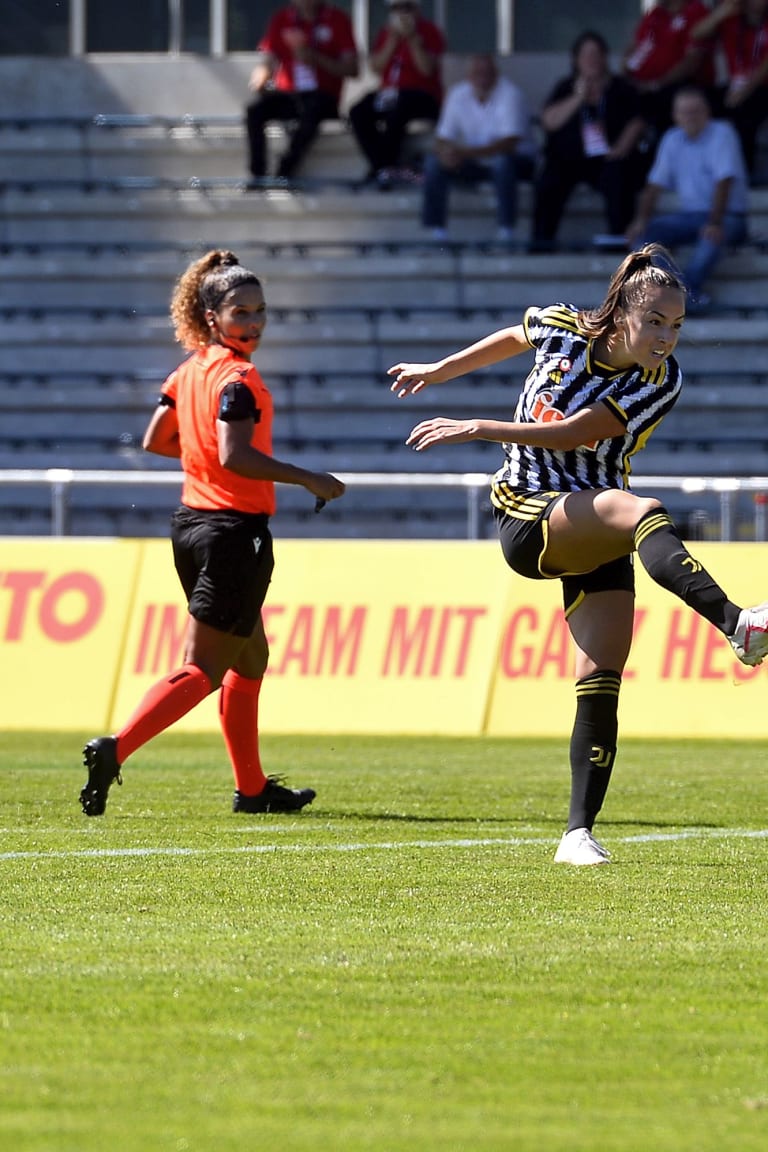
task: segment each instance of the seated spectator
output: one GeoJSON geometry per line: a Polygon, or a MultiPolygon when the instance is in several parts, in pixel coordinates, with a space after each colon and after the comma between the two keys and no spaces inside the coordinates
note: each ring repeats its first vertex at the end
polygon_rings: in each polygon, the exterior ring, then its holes
{"type": "Polygon", "coordinates": [[[644,174],[637,145],[647,128],[638,111],[638,97],[629,82],[612,74],[609,68],[607,43],[600,34],[587,30],[578,37],[572,48],[572,73],[557,83],[542,109],[540,121],[546,135],[543,168],[536,181],[531,250],[537,252],[552,251],[564,209],[573,190],[579,183],[586,183],[601,193],[604,199],[608,231],[612,237],[622,237],[633,215],[636,195],[644,174]]]}
{"type": "Polygon", "coordinates": [[[519,151],[528,144],[529,116],[526,100],[518,86],[499,74],[494,57],[488,54],[475,54],[468,59],[467,79],[454,85],[447,94],[437,126],[434,152],[425,158],[422,221],[425,228],[431,229],[435,239],[445,239],[449,188],[453,180],[471,184],[484,180],[493,180],[497,203],[498,238],[505,242],[512,240],[517,216],[517,191],[518,167],[527,161],[527,175],[532,170],[531,156],[523,157],[519,151]]]}
{"type": "Polygon", "coordinates": [[[703,41],[714,35],[716,45],[722,50],[727,70],[727,82],[717,106],[718,112],[732,122],[739,136],[748,172],[755,179],[757,133],[762,123],[768,119],[768,0],[723,0],[694,30],[694,39],[703,41]]]}
{"type": "Polygon", "coordinates": [[[250,153],[249,164],[254,186],[258,186],[266,175],[265,125],[272,120],[291,122],[288,148],[282,156],[276,175],[291,180],[316,136],[321,121],[338,117],[343,80],[358,74],[358,58],[351,23],[347,14],[332,5],[313,0],[295,0],[274,13],[259,46],[266,58],[253,71],[250,82],[255,97],[246,109],[246,118],[250,153]]]}
{"type": "Polygon", "coordinates": [[[747,237],[748,189],[746,169],[738,137],[732,125],[726,121],[713,119],[706,95],[701,89],[689,87],[678,91],[673,102],[674,125],[662,137],[645,187],[640,196],[637,214],[626,235],[631,246],[657,241],[667,246],[694,245],[683,276],[690,296],[689,311],[704,312],[711,302],[701,289],[721,255],[723,246],[741,244],[747,237]],[[663,190],[674,192],[677,200],[676,211],[654,216],[658,199],[663,190]]]}
{"type": "Polygon", "coordinates": [[[445,51],[445,39],[441,30],[420,14],[418,0],[388,0],[389,16],[387,23],[377,33],[370,58],[371,69],[380,77],[380,88],[367,94],[349,110],[351,128],[370,166],[365,181],[375,181],[385,188],[391,183],[401,162],[402,145],[408,123],[414,120],[438,120],[442,95],[441,61],[445,51]]]}
{"type": "Polygon", "coordinates": [[[622,72],[634,85],[640,96],[640,112],[653,131],[653,146],[672,123],[672,101],[679,86],[692,83],[709,90],[714,84],[715,76],[711,48],[707,40],[693,37],[693,30],[709,13],[709,7],[700,0],[660,0],[643,15],[636,27],[632,41],[624,54],[622,72]]]}

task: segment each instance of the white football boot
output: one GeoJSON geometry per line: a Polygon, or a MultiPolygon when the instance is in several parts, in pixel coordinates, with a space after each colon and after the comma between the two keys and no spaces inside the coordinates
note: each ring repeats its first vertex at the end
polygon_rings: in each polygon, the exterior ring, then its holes
{"type": "Polygon", "coordinates": [[[610,859],[610,853],[598,842],[587,828],[577,828],[563,834],[553,862],[580,866],[604,864],[608,863],[610,859]]]}
{"type": "Polygon", "coordinates": [[[759,665],[768,653],[768,601],[752,608],[743,609],[740,613],[735,631],[728,639],[737,656],[742,663],[749,666],[759,665]]]}

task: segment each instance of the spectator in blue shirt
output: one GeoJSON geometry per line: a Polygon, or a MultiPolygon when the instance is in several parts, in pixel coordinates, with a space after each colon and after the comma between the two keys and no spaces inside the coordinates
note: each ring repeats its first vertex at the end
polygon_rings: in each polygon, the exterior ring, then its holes
{"type": "Polygon", "coordinates": [[[705,311],[711,300],[701,289],[721,256],[724,245],[735,246],[747,238],[748,178],[741,146],[736,132],[729,122],[713,119],[705,92],[697,88],[685,87],[676,94],[673,104],[674,125],[661,138],[655,159],[639,199],[637,213],[627,232],[628,244],[659,242],[666,246],[693,245],[693,249],[683,273],[690,298],[689,311],[705,311]],[[660,196],[664,191],[674,193],[678,202],[675,210],[655,216],[654,211],[660,196]]]}

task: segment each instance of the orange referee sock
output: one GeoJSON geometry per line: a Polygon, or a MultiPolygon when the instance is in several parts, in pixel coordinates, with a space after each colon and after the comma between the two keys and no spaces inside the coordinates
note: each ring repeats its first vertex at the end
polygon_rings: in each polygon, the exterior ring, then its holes
{"type": "Polygon", "coordinates": [[[267,781],[261,766],[259,750],[258,715],[258,704],[262,680],[249,679],[230,669],[224,676],[220,690],[219,707],[221,728],[233,770],[236,790],[246,796],[255,796],[262,791],[267,781]]]}
{"type": "Polygon", "coordinates": [[[120,765],[136,750],[177,721],[211,693],[212,687],[209,677],[196,665],[187,664],[171,673],[168,677],[158,682],[147,692],[136,711],[124,727],[117,734],[117,760],[120,765]]]}

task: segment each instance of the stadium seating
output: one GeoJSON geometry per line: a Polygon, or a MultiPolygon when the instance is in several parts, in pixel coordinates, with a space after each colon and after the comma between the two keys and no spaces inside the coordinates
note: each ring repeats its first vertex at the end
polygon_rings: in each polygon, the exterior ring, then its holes
{"type": "MultiPolygon", "coordinates": [[[[585,189],[573,198],[558,255],[532,257],[494,243],[492,190],[458,191],[452,200],[451,241],[440,247],[425,241],[419,226],[419,187],[406,185],[387,193],[360,189],[354,174],[358,159],[340,124],[324,132],[315,166],[297,189],[244,190],[242,129],[237,118],[109,117],[90,119],[0,120],[0,244],[4,265],[4,290],[0,300],[0,468],[168,469],[168,462],[144,455],[139,442],[160,383],[179,357],[166,314],[172,282],[193,256],[213,246],[230,246],[264,278],[271,320],[257,362],[274,393],[277,411],[275,453],[305,464],[345,472],[492,472],[500,457],[494,445],[471,445],[416,455],[403,444],[412,422],[426,413],[502,415],[510,410],[527,365],[515,363],[398,403],[390,394],[385,369],[398,359],[430,359],[518,318],[526,305],[560,299],[598,303],[618,256],[594,248],[591,236],[603,230],[598,201],[585,189]]],[[[761,370],[768,327],[768,189],[754,189],[751,244],[725,258],[712,287],[717,313],[687,322],[680,351],[688,382],[683,398],[637,461],[636,475],[768,476],[768,437],[761,370]]],[[[461,536],[467,531],[467,495],[457,488],[352,487],[349,496],[316,518],[306,492],[281,488],[277,530],[285,534],[357,536],[461,536]]],[[[72,490],[69,527],[73,532],[165,535],[175,488],[89,486],[72,490]]],[[[50,493],[43,487],[3,487],[0,533],[50,531],[50,493]]],[[[668,501],[681,516],[718,516],[716,498],[670,494],[668,501]]],[[[521,240],[527,228],[531,189],[522,185],[521,240]]],[[[480,530],[491,534],[487,497],[481,497],[480,530]]],[[[750,531],[752,510],[743,508],[744,532],[750,531]]]]}

